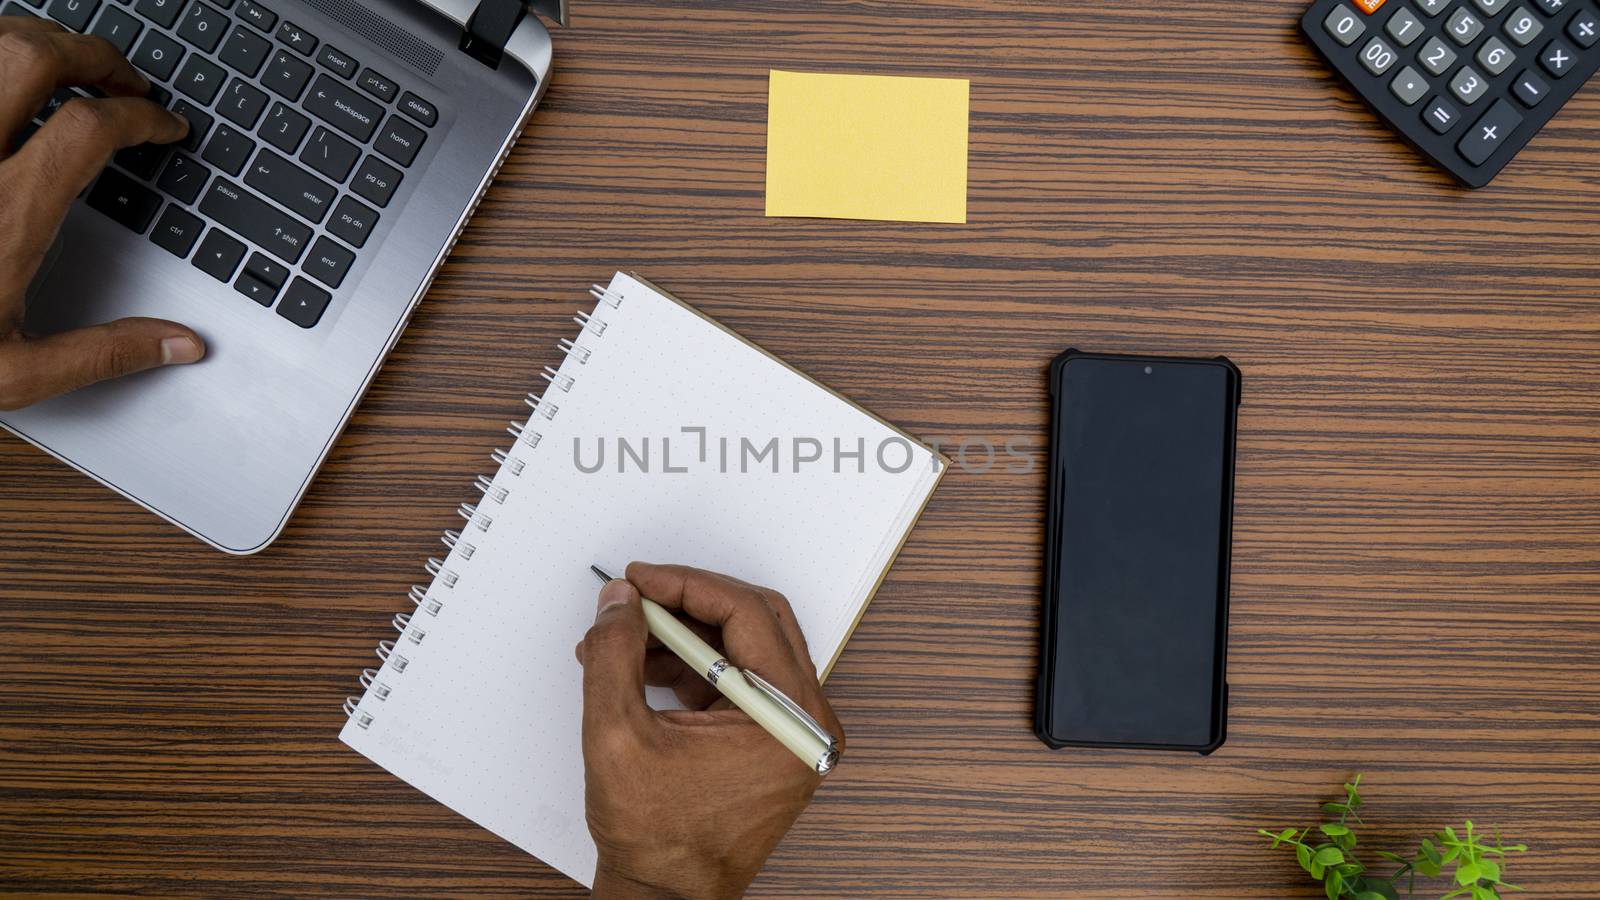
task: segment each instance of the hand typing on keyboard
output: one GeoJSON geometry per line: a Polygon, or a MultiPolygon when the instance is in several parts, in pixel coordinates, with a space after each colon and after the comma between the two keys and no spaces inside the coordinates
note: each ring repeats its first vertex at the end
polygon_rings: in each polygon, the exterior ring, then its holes
{"type": "Polygon", "coordinates": [[[108,41],[98,37],[65,33],[56,23],[34,18],[0,17],[0,409],[17,409],[88,384],[164,365],[196,362],[204,353],[204,344],[192,330],[175,323],[137,317],[38,339],[23,331],[24,297],[75,197],[95,178],[118,149],[149,143],[165,144],[181,140],[188,131],[187,121],[142,98],[150,86],[108,41]],[[69,85],[91,88],[106,96],[67,101],[20,149],[12,150],[17,136],[58,89],[69,85]]]}

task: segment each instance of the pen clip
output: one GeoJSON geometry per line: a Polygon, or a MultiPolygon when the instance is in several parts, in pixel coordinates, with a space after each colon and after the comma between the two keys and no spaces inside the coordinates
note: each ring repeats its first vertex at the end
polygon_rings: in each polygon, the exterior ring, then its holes
{"type": "Polygon", "coordinates": [[[837,747],[837,739],[820,725],[813,717],[781,691],[750,669],[746,668],[741,670],[746,680],[781,706],[833,752],[837,747]]]}

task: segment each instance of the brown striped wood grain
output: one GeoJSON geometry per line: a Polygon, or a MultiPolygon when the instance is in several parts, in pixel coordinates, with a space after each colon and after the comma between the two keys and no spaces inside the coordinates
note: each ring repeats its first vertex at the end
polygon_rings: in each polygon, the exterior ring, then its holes
{"type": "Polygon", "coordinates": [[[12,438],[0,446],[0,893],[8,895],[575,897],[575,885],[379,770],[336,742],[340,706],[487,458],[592,283],[634,268],[882,415],[952,450],[966,437],[1044,449],[1046,361],[1063,349],[1230,356],[1244,371],[1233,579],[1230,740],[1214,757],[1046,749],[1031,736],[1044,471],[957,470],[945,481],[829,682],[852,749],[750,892],[754,897],[1320,897],[1285,855],[1265,852],[1251,830],[1307,822],[1341,779],[1365,771],[1373,844],[1403,850],[1430,828],[1471,817],[1535,848],[1507,868],[1529,897],[1600,898],[1600,372],[1600,92],[1589,86],[1489,189],[1467,193],[1418,161],[1333,80],[1295,33],[1301,2],[1243,4],[728,0],[664,3],[581,0],[563,33],[548,99],[281,541],[260,556],[236,560],[212,552],[12,438]],[[971,223],[959,227],[762,218],[767,73],[773,68],[971,78],[971,223]]]}

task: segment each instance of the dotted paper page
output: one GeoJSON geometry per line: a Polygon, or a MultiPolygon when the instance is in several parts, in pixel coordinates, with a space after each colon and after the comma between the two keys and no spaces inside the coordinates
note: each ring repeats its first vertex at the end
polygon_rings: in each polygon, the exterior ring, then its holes
{"type": "Polygon", "coordinates": [[[819,670],[830,664],[937,480],[939,463],[932,453],[680,304],[619,272],[582,332],[479,508],[484,519],[470,524],[427,595],[443,607],[433,616],[425,603],[395,647],[405,663],[391,656],[340,736],[346,743],[431,796],[587,885],[592,878],[596,855],[584,819],[581,744],[581,672],[572,650],[591,624],[599,583],[587,568],[594,563],[619,574],[630,560],[678,562],[723,572],[780,590],[791,600],[819,670]]]}

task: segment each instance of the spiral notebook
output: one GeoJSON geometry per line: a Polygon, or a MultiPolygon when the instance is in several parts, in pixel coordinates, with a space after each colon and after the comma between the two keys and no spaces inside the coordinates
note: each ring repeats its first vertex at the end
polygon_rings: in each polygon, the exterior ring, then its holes
{"type": "MultiPolygon", "coordinates": [[[[394,616],[396,638],[379,643],[381,667],[361,673],[365,695],[347,700],[343,742],[435,799],[586,885],[592,881],[596,856],[585,822],[581,732],[581,672],[572,650],[592,623],[597,587],[590,564],[620,571],[631,559],[696,565],[776,588],[790,598],[820,672],[828,672],[948,465],[939,454],[641,279],[619,272],[607,288],[594,288],[595,308],[577,316],[578,335],[561,343],[565,356],[559,368],[545,368],[543,395],[529,395],[530,417],[509,427],[513,445],[493,453],[499,472],[477,479],[480,501],[459,508],[466,525],[445,535],[448,556],[427,561],[431,584],[411,590],[414,610],[394,616]]],[[[650,702],[670,706],[670,695],[650,689],[650,702]]]]}

